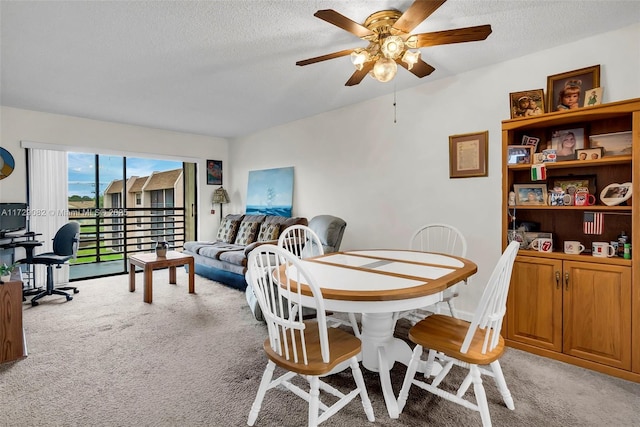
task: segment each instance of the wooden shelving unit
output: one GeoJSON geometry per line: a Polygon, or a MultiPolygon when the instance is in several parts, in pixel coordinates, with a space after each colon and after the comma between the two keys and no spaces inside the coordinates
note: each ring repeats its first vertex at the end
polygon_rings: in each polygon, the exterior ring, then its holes
{"type": "Polygon", "coordinates": [[[640,255],[640,129],[640,98],[597,106],[502,121],[503,181],[503,211],[502,226],[503,248],[508,244],[508,231],[512,224],[510,215],[515,212],[516,220],[539,223],[541,231],[553,233],[554,253],[543,253],[528,249],[521,249],[515,262],[504,327],[505,340],[509,346],[630,380],[640,382],[640,255]],[[587,136],[626,131],[632,131],[632,155],[612,156],[590,161],[572,160],[546,164],[548,190],[553,180],[558,178],[590,176],[595,180],[597,204],[590,206],[508,206],[508,196],[514,184],[543,183],[530,181],[530,164],[507,165],[507,145],[519,145],[523,135],[539,138],[543,148],[551,139],[552,130],[584,127],[587,136]],[[613,241],[624,229],[638,249],[632,252],[632,259],[594,257],[589,254],[567,255],[562,250],[564,240],[578,240],[590,250],[592,241],[613,241]],[[625,205],[607,206],[600,202],[600,191],[610,183],[632,182],[632,193],[636,195],[627,201],[625,205]],[[583,212],[600,212],[604,214],[604,230],[602,235],[587,235],[582,232],[583,212]]]}

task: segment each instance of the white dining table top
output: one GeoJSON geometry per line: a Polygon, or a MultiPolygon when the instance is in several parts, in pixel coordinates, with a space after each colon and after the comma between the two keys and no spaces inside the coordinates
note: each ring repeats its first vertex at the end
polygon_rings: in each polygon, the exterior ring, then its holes
{"type": "MultiPolygon", "coordinates": [[[[320,285],[324,300],[366,301],[385,301],[402,300],[422,297],[441,292],[448,287],[465,279],[477,272],[476,264],[463,258],[442,254],[405,250],[377,249],[379,250],[357,250],[332,253],[302,260],[303,264],[320,285]]],[[[310,291],[303,286],[301,291],[310,295],[310,291]]]]}

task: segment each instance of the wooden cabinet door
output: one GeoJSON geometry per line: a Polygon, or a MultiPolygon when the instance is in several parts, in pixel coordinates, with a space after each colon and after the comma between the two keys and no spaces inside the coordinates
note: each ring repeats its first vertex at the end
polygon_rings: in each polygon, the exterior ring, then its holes
{"type": "Polygon", "coordinates": [[[507,304],[507,338],[516,341],[555,351],[562,352],[562,284],[560,280],[562,271],[562,262],[557,260],[522,256],[518,256],[514,264],[507,304]]]}
{"type": "Polygon", "coordinates": [[[609,265],[602,265],[584,262],[564,261],[564,272],[569,280],[564,285],[564,344],[563,349],[564,353],[585,359],[627,370],[631,369],[631,272],[629,267],[609,265]]]}

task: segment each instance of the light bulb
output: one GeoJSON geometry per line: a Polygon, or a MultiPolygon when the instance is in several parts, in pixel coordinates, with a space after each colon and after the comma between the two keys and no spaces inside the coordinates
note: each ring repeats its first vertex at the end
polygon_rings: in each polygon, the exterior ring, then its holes
{"type": "Polygon", "coordinates": [[[420,52],[418,51],[411,51],[407,50],[404,54],[402,58],[402,61],[406,63],[408,67],[407,66],[408,70],[411,70],[414,64],[418,61],[420,56],[420,52]]]}
{"type": "Polygon", "coordinates": [[[381,48],[382,52],[384,56],[388,58],[395,59],[399,57],[404,49],[404,43],[401,37],[397,36],[389,36],[384,39],[381,48]]]}
{"type": "Polygon", "coordinates": [[[383,82],[387,82],[391,80],[395,77],[397,70],[397,65],[394,60],[387,58],[380,58],[374,65],[373,70],[373,75],[378,81],[383,82]]]}

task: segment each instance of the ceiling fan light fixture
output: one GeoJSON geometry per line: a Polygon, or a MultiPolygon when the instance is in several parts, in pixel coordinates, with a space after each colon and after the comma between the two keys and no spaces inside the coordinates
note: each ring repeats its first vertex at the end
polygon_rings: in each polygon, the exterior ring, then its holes
{"type": "Polygon", "coordinates": [[[411,70],[414,64],[419,60],[420,56],[420,51],[414,51],[406,50],[402,58],[402,61],[406,63],[407,65],[408,70],[411,70]]]}
{"type": "Polygon", "coordinates": [[[387,36],[384,40],[381,45],[381,50],[383,54],[386,58],[396,59],[400,56],[405,48],[403,39],[398,36],[387,36]]]}
{"type": "Polygon", "coordinates": [[[397,72],[397,66],[396,62],[392,59],[388,58],[379,58],[374,65],[372,70],[372,74],[375,79],[381,82],[387,82],[393,79],[397,72]]]}
{"type": "Polygon", "coordinates": [[[371,59],[369,54],[366,50],[362,49],[355,49],[351,54],[351,60],[353,64],[357,70],[362,70],[364,63],[368,62],[371,59]]]}

